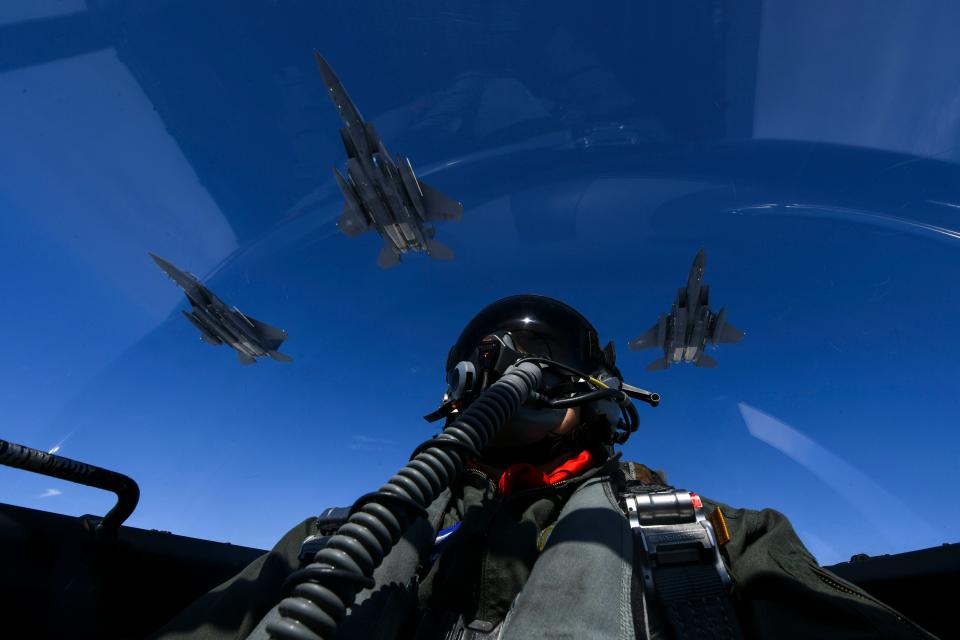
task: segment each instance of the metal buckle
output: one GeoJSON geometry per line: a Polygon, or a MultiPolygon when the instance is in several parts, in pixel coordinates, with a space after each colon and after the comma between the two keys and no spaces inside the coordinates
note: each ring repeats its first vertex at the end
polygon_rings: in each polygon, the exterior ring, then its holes
{"type": "Polygon", "coordinates": [[[694,564],[714,566],[725,588],[730,586],[731,579],[723,561],[712,525],[706,516],[699,496],[685,491],[661,491],[648,493],[629,493],[624,495],[630,527],[639,535],[644,550],[642,568],[645,587],[652,592],[655,588],[653,572],[656,568],[694,564]]]}
{"type": "Polygon", "coordinates": [[[302,563],[311,563],[317,552],[326,547],[327,544],[332,536],[319,534],[315,534],[307,537],[301,544],[298,554],[298,560],[302,563]]]}

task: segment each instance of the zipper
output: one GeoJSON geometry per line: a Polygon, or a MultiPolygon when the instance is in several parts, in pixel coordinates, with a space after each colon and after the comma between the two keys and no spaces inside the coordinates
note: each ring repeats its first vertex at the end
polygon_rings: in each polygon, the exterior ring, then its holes
{"type": "Polygon", "coordinates": [[[897,621],[911,628],[919,637],[928,638],[928,633],[911,620],[902,616],[899,612],[873,597],[863,592],[852,589],[833,578],[821,568],[812,564],[811,567],[819,579],[825,584],[836,590],[846,594],[855,596],[860,599],[871,603],[880,607],[895,617],[897,621]]]}
{"type": "Polygon", "coordinates": [[[464,473],[475,475],[483,479],[496,494],[496,486],[492,480],[488,475],[477,469],[467,468],[464,473]]]}
{"type": "MultiPolygon", "coordinates": [[[[817,576],[822,582],[835,589],[844,593],[856,596],[861,599],[868,600],[863,593],[853,590],[837,582],[828,576],[818,571],[816,571],[817,576]]],[[[901,619],[899,615],[897,619],[901,619]]]]}

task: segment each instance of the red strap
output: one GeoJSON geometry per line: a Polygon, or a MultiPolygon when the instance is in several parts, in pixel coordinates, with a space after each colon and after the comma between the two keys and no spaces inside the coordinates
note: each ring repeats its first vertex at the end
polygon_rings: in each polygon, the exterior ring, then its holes
{"type": "Polygon", "coordinates": [[[529,463],[518,463],[510,466],[501,475],[498,482],[498,490],[501,496],[507,496],[514,492],[555,484],[578,475],[593,465],[593,456],[587,449],[579,454],[568,459],[550,473],[545,473],[529,463]]]}

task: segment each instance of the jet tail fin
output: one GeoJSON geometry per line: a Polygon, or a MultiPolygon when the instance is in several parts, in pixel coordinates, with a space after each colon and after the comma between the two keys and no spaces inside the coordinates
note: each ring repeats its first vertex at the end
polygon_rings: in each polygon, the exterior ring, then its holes
{"type": "Polygon", "coordinates": [[[646,367],[646,371],[651,372],[656,371],[663,370],[667,369],[668,365],[668,361],[666,356],[665,356],[651,363],[646,367]]]}
{"type": "Polygon", "coordinates": [[[238,351],[238,359],[241,365],[247,366],[253,364],[254,364],[255,360],[256,359],[241,351],[238,351]]]}
{"type": "Polygon", "coordinates": [[[378,266],[385,269],[393,267],[400,263],[401,259],[400,254],[389,244],[384,244],[378,256],[377,263],[378,266]]]}
{"type": "Polygon", "coordinates": [[[273,350],[267,352],[271,358],[276,361],[287,363],[293,362],[293,358],[286,354],[273,350]]]}
{"type": "Polygon", "coordinates": [[[426,245],[429,255],[433,258],[441,260],[451,260],[454,256],[454,252],[446,245],[432,238],[428,238],[426,241],[426,245]]]}
{"type": "Polygon", "coordinates": [[[695,366],[699,368],[712,368],[716,367],[717,363],[715,359],[710,356],[706,354],[701,354],[699,358],[695,362],[695,366]]]}

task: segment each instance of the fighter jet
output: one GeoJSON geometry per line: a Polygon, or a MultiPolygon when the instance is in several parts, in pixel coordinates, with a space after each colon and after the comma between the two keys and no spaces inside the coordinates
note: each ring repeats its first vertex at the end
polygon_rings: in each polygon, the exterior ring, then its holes
{"type": "Polygon", "coordinates": [[[403,254],[409,251],[423,251],[434,258],[447,260],[454,256],[451,249],[434,239],[435,229],[430,222],[461,219],[463,205],[441,193],[417,178],[408,158],[398,156],[395,161],[388,152],[373,125],[364,121],[338,78],[321,55],[316,53],[316,60],[330,96],[345,126],[340,131],[342,141],[347,153],[346,177],[334,168],[334,177],[346,201],[337,225],[344,234],[353,237],[373,229],[386,241],[376,261],[381,268],[389,268],[399,263],[403,254]]]}
{"type": "Polygon", "coordinates": [[[287,332],[246,315],[235,307],[230,307],[200,282],[195,275],[181,270],[153,253],[148,253],[154,262],[184,291],[192,307],[191,312],[181,311],[186,318],[200,331],[202,340],[212,345],[228,344],[237,351],[240,363],[244,365],[253,364],[258,357],[267,356],[281,362],[293,362],[291,357],[277,351],[288,336],[287,332]]]}
{"type": "Polygon", "coordinates": [[[657,347],[662,348],[665,356],[649,364],[646,371],[664,370],[670,363],[691,362],[697,367],[712,368],[716,366],[716,360],[704,353],[708,341],[714,345],[722,343],[735,343],[743,338],[744,333],[726,322],[726,312],[723,307],[716,313],[709,309],[709,286],[702,283],[705,266],[705,253],[702,248],[695,258],[685,287],[678,290],[670,314],[662,314],[657,323],[645,333],[628,344],[630,349],[635,350],[657,347]]]}

